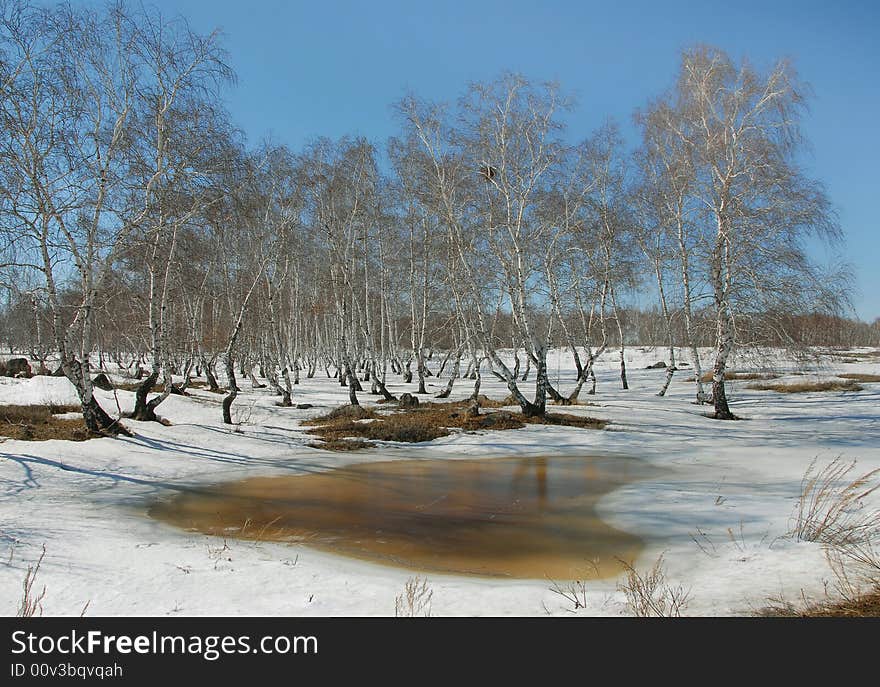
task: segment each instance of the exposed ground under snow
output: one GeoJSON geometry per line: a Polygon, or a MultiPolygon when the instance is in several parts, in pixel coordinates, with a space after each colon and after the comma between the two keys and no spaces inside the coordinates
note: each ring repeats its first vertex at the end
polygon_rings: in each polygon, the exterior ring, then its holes
{"type": "MultiPolygon", "coordinates": [[[[221,424],[220,396],[196,389],[190,398],[171,396],[158,410],[173,426],[126,421],[135,438],[33,442],[6,440],[0,448],[0,614],[15,614],[25,570],[46,549],[36,588],[45,586],[44,615],[79,615],[88,602],[87,615],[390,615],[411,571],[359,561],[296,545],[226,540],[178,530],[146,516],[148,502],[184,485],[223,481],[259,474],[297,474],[362,461],[415,457],[465,458],[520,455],[605,453],[633,455],[665,468],[659,478],[627,485],[602,499],[600,513],[613,525],[643,537],[648,543],[636,567],[648,567],[664,552],[669,580],[690,590],[689,615],[746,614],[765,605],[769,597],[821,596],[831,575],[820,545],[787,538],[804,471],[812,460],[857,459],[859,474],[880,465],[880,384],[870,383],[860,392],[782,394],[745,389],[748,382],[731,382],[732,409],[746,420],[722,423],[703,417],[707,409],[692,404],[693,384],[683,382],[690,370],[679,370],[665,399],[655,397],[665,371],[642,368],[665,357],[663,350],[632,348],[628,350],[630,390],[620,390],[615,352],[606,353],[597,365],[598,394],[580,397],[599,405],[564,410],[611,420],[605,432],[533,425],[520,430],[474,434],[458,433],[422,445],[390,444],[357,453],[334,453],[311,448],[298,422],[347,401],[346,391],[322,375],[296,386],[294,402],[315,404],[313,410],[279,409],[268,390],[247,391],[236,401],[237,429],[221,424]]],[[[548,580],[503,580],[428,574],[434,615],[518,615],[567,614],[572,606],[551,590],[548,580]]],[[[29,380],[0,379],[0,403],[76,403],[75,393],[65,378],[37,377],[29,380]]],[[[616,579],[587,581],[588,606],[578,614],[619,615],[629,612],[616,579]]],[[[827,358],[807,366],[807,376],[783,377],[780,381],[824,379],[844,371],[880,374],[880,357],[849,364],[827,358]]],[[[551,378],[565,392],[575,376],[567,353],[551,357],[551,378]]],[[[96,392],[107,410],[132,408],[133,392],[96,392]]],[[[500,382],[486,374],[481,392],[498,399],[508,393],[500,382]]],[[[452,398],[470,395],[471,380],[458,380],[452,398]]],[[[797,370],[791,362],[772,362],[776,370],[797,370]]],[[[389,384],[393,394],[415,387],[389,384]]],[[[446,377],[432,381],[438,391],[446,377]]]]}

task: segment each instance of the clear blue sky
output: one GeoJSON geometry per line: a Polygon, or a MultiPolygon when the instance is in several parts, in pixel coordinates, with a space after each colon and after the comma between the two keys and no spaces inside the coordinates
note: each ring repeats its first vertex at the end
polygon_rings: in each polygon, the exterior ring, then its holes
{"type": "Polygon", "coordinates": [[[814,176],[825,181],[848,238],[841,257],[856,268],[855,312],[864,319],[880,318],[880,246],[878,165],[880,158],[880,3],[875,0],[776,1],[772,0],[627,2],[562,0],[374,1],[184,0],[144,0],[168,14],[184,14],[200,32],[220,27],[240,82],[227,97],[232,116],[254,143],[266,135],[296,148],[318,135],[361,134],[380,144],[396,130],[389,106],[408,89],[430,99],[453,100],[469,81],[491,79],[504,70],[518,71],[531,78],[558,80],[580,103],[569,124],[576,137],[586,136],[609,115],[618,120],[631,140],[629,127],[633,110],[671,84],[681,48],[704,41],[765,66],[778,57],[789,56],[816,93],[803,128],[813,147],[805,162],[814,176]]]}

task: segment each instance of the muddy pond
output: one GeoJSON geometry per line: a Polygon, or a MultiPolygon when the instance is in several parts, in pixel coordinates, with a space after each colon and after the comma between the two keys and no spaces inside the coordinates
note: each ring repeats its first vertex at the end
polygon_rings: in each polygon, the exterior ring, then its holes
{"type": "Polygon", "coordinates": [[[183,492],[150,506],[151,517],[188,530],[232,538],[300,543],[338,554],[419,571],[527,579],[573,579],[617,574],[622,566],[618,559],[633,561],[643,547],[640,539],[603,521],[596,512],[597,501],[614,489],[658,472],[645,463],[630,457],[527,457],[480,459],[435,459],[370,462],[317,473],[275,477],[258,477],[183,492]]]}

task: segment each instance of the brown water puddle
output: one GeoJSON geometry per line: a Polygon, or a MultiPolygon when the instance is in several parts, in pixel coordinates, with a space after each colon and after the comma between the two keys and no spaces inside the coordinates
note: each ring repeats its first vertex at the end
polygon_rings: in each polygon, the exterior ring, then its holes
{"type": "Polygon", "coordinates": [[[596,516],[595,505],[601,497],[617,487],[655,472],[639,460],[616,457],[532,457],[471,460],[407,460],[365,463],[320,473],[294,476],[252,478],[180,494],[150,507],[150,515],[169,524],[210,534],[247,539],[298,542],[340,554],[417,570],[472,575],[530,578],[570,579],[618,574],[622,567],[616,558],[633,561],[643,545],[637,537],[614,528],[596,516]]]}

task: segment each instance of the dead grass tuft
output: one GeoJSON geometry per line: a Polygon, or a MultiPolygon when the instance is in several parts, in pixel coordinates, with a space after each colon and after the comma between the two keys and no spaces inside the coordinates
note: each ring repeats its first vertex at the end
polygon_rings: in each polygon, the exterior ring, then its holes
{"type": "Polygon", "coordinates": [[[395,617],[431,617],[431,603],[434,591],[427,585],[427,579],[416,576],[408,579],[405,584],[403,592],[395,598],[395,617]]]}
{"type": "MultiPolygon", "coordinates": [[[[774,373],[754,372],[743,372],[727,370],[724,376],[725,381],[752,380],[766,380],[775,379],[780,376],[774,373]]],[[[713,373],[710,371],[704,373],[700,378],[702,383],[711,383],[713,380],[713,373]]],[[[695,376],[691,376],[681,381],[691,382],[695,381],[695,376]]]]}
{"type": "Polygon", "coordinates": [[[811,461],[803,477],[794,522],[790,533],[799,540],[824,543],[834,546],[843,546],[871,539],[880,529],[880,511],[866,511],[862,501],[880,487],[880,469],[875,469],[852,479],[851,474],[857,464],[855,460],[848,463],[837,458],[821,469],[817,469],[816,460],[811,461]]]}
{"type": "Polygon", "coordinates": [[[838,375],[838,376],[844,379],[851,380],[857,382],[865,382],[867,383],[880,382],[880,375],[861,373],[846,373],[838,375]]]}
{"type": "Polygon", "coordinates": [[[842,601],[835,603],[808,608],[804,612],[800,613],[800,617],[880,617],[880,588],[872,592],[861,595],[855,599],[842,601]]]}
{"type": "Polygon", "coordinates": [[[389,441],[415,443],[430,441],[450,434],[453,429],[468,431],[521,429],[527,424],[542,424],[570,426],[586,429],[600,429],[607,425],[605,421],[562,413],[548,413],[542,417],[527,418],[517,413],[502,411],[474,414],[471,401],[444,402],[433,402],[427,401],[414,408],[380,414],[357,406],[343,406],[323,416],[304,422],[309,428],[306,433],[322,438],[323,443],[312,444],[317,447],[332,450],[354,450],[371,447],[371,441],[389,441]]]}
{"type": "Polygon", "coordinates": [[[511,394],[502,399],[491,399],[481,394],[478,398],[479,406],[482,408],[498,408],[512,406],[517,406],[519,405],[516,399],[511,394]]]}
{"type": "Polygon", "coordinates": [[[328,413],[308,420],[303,421],[302,425],[313,426],[324,425],[333,422],[352,421],[366,419],[375,419],[379,417],[375,412],[362,406],[348,405],[344,405],[334,409],[328,413]]]}
{"type": "Polygon", "coordinates": [[[846,391],[860,391],[864,389],[861,385],[852,380],[841,381],[833,380],[815,382],[748,384],[747,389],[766,391],[773,391],[781,393],[829,392],[846,391]]]}
{"type": "Polygon", "coordinates": [[[544,417],[526,418],[525,421],[532,424],[540,424],[575,427],[586,429],[603,429],[608,423],[607,421],[589,417],[576,415],[565,413],[546,413],[544,417]]]}
{"type": "Polygon", "coordinates": [[[630,610],[638,617],[679,617],[688,604],[690,594],[681,586],[671,586],[667,581],[663,563],[663,555],[660,555],[650,570],[642,574],[630,564],[621,560],[626,572],[626,582],[618,585],[618,590],[624,593],[630,610]]]}
{"type": "Polygon", "coordinates": [[[45,543],[42,547],[42,551],[36,563],[27,567],[26,573],[23,582],[23,594],[16,615],[18,617],[29,617],[42,616],[43,611],[42,602],[46,594],[46,589],[45,585],[39,593],[35,589],[35,582],[46,553],[45,543]]]}
{"type": "Polygon", "coordinates": [[[0,405],[0,435],[17,440],[40,441],[57,439],[61,440],[82,441],[102,436],[88,431],[81,419],[61,419],[54,416],[58,414],[82,411],[81,407],[49,404],[20,406],[16,405],[0,405]]]}
{"type": "Polygon", "coordinates": [[[340,452],[349,451],[355,451],[375,447],[375,444],[357,439],[351,439],[341,438],[337,439],[331,438],[327,438],[317,442],[309,442],[308,447],[340,452]]]}
{"type": "Polygon", "coordinates": [[[847,351],[845,352],[832,352],[828,354],[834,357],[842,357],[854,359],[850,361],[842,361],[845,362],[856,362],[860,360],[867,360],[871,361],[880,359],[880,351],[857,352],[851,351],[847,351]]]}
{"type": "Polygon", "coordinates": [[[880,556],[871,541],[864,540],[854,543],[827,547],[825,552],[833,577],[830,585],[826,582],[825,597],[818,600],[810,600],[802,591],[800,600],[797,604],[780,597],[769,598],[770,604],[757,613],[763,616],[805,617],[880,617],[880,556]]]}

